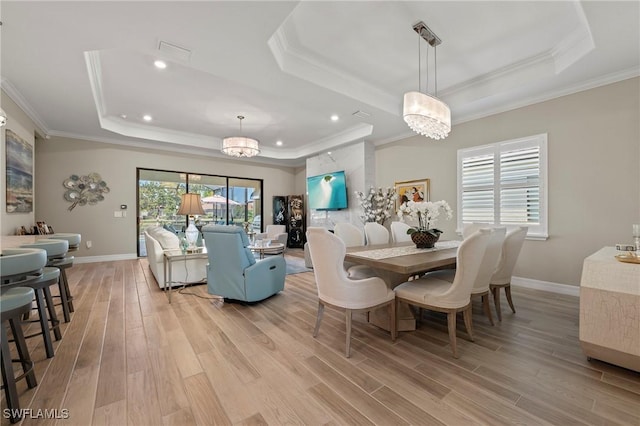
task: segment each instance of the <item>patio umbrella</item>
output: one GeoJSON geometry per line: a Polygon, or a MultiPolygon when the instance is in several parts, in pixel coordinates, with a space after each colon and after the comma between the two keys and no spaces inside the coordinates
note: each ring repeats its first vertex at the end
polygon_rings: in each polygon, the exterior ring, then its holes
{"type": "MultiPolygon", "coordinates": [[[[227,198],[219,195],[213,195],[211,196],[203,197],[202,200],[203,209],[207,212],[215,212],[215,216],[218,217],[218,213],[219,209],[225,209],[227,198]]],[[[230,206],[240,205],[241,203],[235,201],[229,198],[228,202],[230,206]]]]}

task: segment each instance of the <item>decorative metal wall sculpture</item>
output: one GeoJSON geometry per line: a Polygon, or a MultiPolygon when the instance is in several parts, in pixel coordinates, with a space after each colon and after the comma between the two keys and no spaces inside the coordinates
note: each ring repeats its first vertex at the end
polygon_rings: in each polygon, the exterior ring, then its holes
{"type": "Polygon", "coordinates": [[[100,201],[104,200],[103,194],[111,191],[98,173],[92,173],[84,176],[72,175],[62,183],[66,190],[63,198],[73,204],[67,210],[72,211],[78,205],[82,206],[87,204],[94,205],[100,201]]]}

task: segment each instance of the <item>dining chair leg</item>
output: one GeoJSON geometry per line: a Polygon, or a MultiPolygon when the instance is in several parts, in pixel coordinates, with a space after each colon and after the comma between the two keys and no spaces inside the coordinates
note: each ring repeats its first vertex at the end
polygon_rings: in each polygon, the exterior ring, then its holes
{"type": "Polygon", "coordinates": [[[395,300],[391,301],[389,311],[390,309],[390,325],[391,335],[392,341],[396,342],[395,341],[397,337],[397,301],[394,299],[395,300]]]}
{"type": "Polygon", "coordinates": [[[474,341],[473,335],[472,324],[472,307],[470,304],[463,312],[463,317],[466,329],[471,341],[474,341]]]}
{"type": "Polygon", "coordinates": [[[346,357],[349,358],[350,356],[351,330],[352,322],[352,312],[350,309],[346,309],[345,315],[346,329],[346,357]]]}
{"type": "Polygon", "coordinates": [[[500,304],[500,287],[492,287],[491,290],[493,294],[494,302],[498,318],[498,321],[502,321],[501,307],[500,304]]]}
{"type": "Polygon", "coordinates": [[[450,342],[454,358],[458,358],[457,350],[456,337],[456,310],[451,310],[447,312],[448,326],[448,330],[450,342]]]}
{"type": "Polygon", "coordinates": [[[510,307],[514,314],[515,313],[516,313],[515,307],[514,307],[511,294],[511,287],[509,283],[505,288],[505,294],[510,307]]]}
{"type": "Polygon", "coordinates": [[[490,322],[490,323],[493,327],[495,325],[493,320],[491,311],[489,303],[489,299],[488,294],[484,294],[483,296],[482,294],[482,299],[483,309],[490,322]]]}
{"type": "Polygon", "coordinates": [[[323,314],[324,308],[324,304],[320,301],[319,300],[318,306],[317,319],[313,334],[313,338],[317,337],[321,322],[323,314]]]}

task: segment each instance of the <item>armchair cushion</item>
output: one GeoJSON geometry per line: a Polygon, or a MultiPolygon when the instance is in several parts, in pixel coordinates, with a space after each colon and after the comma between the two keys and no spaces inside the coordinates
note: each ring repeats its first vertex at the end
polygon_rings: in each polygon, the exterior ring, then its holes
{"type": "Polygon", "coordinates": [[[271,240],[272,242],[283,243],[286,249],[288,236],[285,225],[267,225],[266,232],[256,234],[255,237],[258,240],[271,240]]]}

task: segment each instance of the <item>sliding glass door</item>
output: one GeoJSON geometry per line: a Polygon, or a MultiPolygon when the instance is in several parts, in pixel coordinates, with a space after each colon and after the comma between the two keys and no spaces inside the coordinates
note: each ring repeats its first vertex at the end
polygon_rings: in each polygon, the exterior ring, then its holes
{"type": "Polygon", "coordinates": [[[262,229],[261,217],[262,209],[261,195],[263,180],[222,176],[147,169],[139,168],[137,172],[138,178],[138,200],[137,204],[138,232],[138,256],[147,256],[144,241],[144,228],[151,226],[162,226],[174,232],[181,233],[187,227],[189,218],[177,215],[182,193],[195,193],[200,195],[205,215],[195,218],[197,228],[210,223],[242,226],[246,223],[259,233],[262,229]]]}

